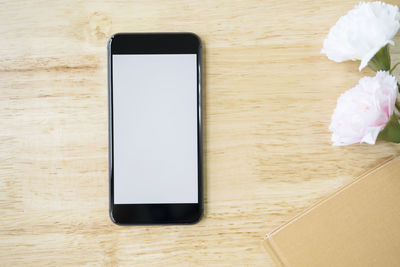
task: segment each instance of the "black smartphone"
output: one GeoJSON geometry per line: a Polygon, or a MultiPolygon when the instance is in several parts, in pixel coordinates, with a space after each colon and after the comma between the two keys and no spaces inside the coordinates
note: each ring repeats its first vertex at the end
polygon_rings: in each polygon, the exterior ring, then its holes
{"type": "Polygon", "coordinates": [[[176,224],[195,223],[199,221],[203,212],[202,130],[201,42],[198,36],[192,33],[117,33],[110,38],[108,44],[109,112],[109,159],[110,217],[113,222],[120,225],[145,224],[176,224]]]}

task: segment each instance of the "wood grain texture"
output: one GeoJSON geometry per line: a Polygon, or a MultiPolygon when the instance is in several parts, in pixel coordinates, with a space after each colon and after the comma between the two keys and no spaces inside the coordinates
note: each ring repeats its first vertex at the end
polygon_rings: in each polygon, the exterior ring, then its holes
{"type": "MultiPolygon", "coordinates": [[[[0,2],[0,265],[62,266],[68,265],[185,266],[274,266],[260,243],[265,234],[303,209],[391,155],[400,155],[400,146],[380,141],[377,145],[355,145],[347,147],[331,147],[328,128],[337,97],[347,89],[353,87],[363,75],[373,75],[370,71],[357,72],[358,62],[333,63],[319,52],[330,27],[358,2],[341,0],[313,1],[299,0],[233,1],[20,1],[0,2]],[[114,32],[148,32],[189,31],[197,33],[202,39],[204,46],[204,100],[206,200],[204,218],[198,225],[121,227],[112,224],[108,216],[107,72],[106,41],[114,32]]],[[[392,49],[394,62],[400,58],[400,45],[392,49]]]]}

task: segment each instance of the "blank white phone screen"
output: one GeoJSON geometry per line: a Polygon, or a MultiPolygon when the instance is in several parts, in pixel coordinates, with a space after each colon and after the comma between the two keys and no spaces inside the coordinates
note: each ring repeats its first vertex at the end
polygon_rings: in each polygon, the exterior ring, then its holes
{"type": "Polygon", "coordinates": [[[114,204],[198,203],[197,108],[197,54],[147,54],[145,55],[112,55],[113,109],[114,180],[114,204]]]}

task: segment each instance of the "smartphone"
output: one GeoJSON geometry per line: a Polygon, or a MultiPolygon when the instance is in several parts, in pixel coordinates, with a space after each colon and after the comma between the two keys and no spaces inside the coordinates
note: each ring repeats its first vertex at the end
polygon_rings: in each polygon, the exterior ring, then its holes
{"type": "Polygon", "coordinates": [[[110,38],[108,44],[109,114],[109,157],[110,217],[113,222],[120,225],[145,224],[180,224],[195,223],[200,220],[203,210],[202,131],[202,94],[201,77],[202,73],[201,42],[198,36],[192,33],[117,33],[110,38]]]}

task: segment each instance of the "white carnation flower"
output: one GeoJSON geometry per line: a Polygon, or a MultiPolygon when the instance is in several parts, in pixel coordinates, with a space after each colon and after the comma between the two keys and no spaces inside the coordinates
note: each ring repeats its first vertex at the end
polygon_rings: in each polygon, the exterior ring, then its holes
{"type": "Polygon", "coordinates": [[[381,48],[389,44],[394,45],[393,39],[400,27],[400,14],[397,6],[392,5],[377,1],[378,2],[362,2],[357,5],[344,16],[342,16],[332,28],[324,42],[323,48],[321,52],[327,55],[329,59],[337,62],[341,62],[349,60],[362,60],[359,68],[360,72],[381,48]]]}

